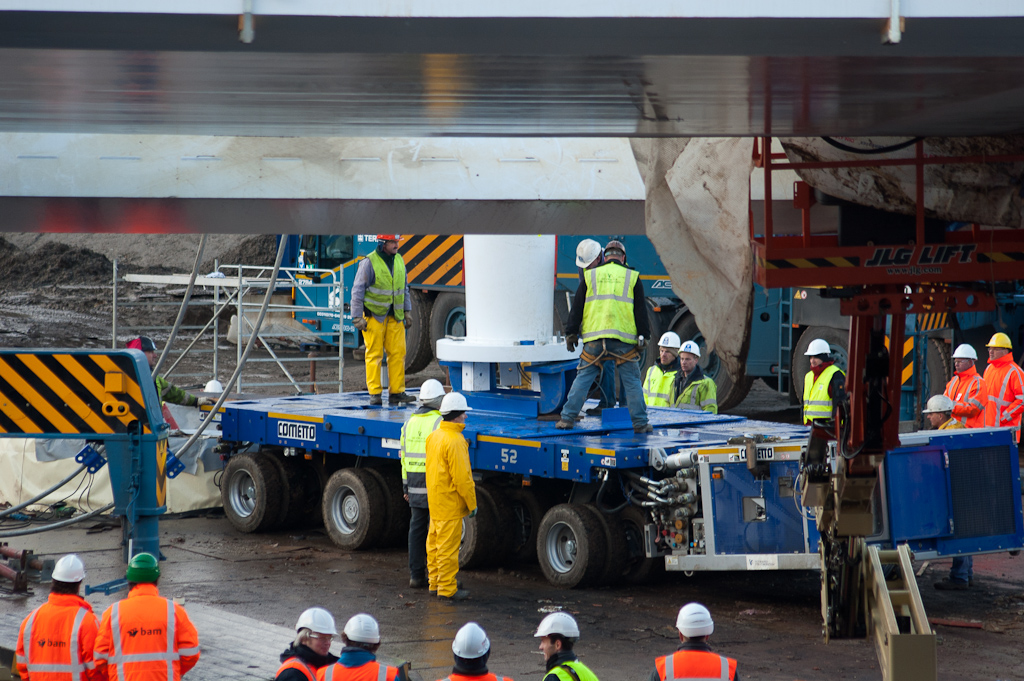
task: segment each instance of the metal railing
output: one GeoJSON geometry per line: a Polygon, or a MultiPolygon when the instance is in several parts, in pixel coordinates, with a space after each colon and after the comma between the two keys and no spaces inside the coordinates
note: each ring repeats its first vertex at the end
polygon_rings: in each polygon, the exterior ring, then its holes
{"type": "MultiPolygon", "coordinates": [[[[235,389],[270,393],[293,392],[297,394],[343,390],[344,356],[341,344],[343,285],[340,273],[332,270],[304,268],[281,268],[274,296],[283,299],[271,303],[267,319],[256,335],[260,346],[250,356],[235,389]],[[327,326],[323,331],[310,330],[300,320],[327,326]]],[[[200,318],[208,317],[204,324],[185,324],[180,327],[178,348],[172,348],[164,376],[184,386],[205,384],[207,380],[232,371],[239,361],[244,343],[251,335],[262,297],[270,283],[271,266],[217,265],[217,276],[199,276],[189,309],[201,310],[200,318]],[[198,361],[210,368],[186,372],[184,360],[191,355],[209,355],[208,359],[198,361]],[[221,327],[221,316],[226,311],[233,311],[233,325],[225,332],[221,327]],[[222,343],[227,339],[236,344],[235,352],[228,354],[222,343]]],[[[158,340],[167,337],[171,327],[167,324],[123,323],[126,316],[155,315],[178,308],[189,275],[119,275],[117,261],[113,264],[112,311],[112,347],[122,346],[126,340],[139,335],[149,335],[158,340]],[[126,300],[125,285],[135,287],[135,300],[126,300]]]]}

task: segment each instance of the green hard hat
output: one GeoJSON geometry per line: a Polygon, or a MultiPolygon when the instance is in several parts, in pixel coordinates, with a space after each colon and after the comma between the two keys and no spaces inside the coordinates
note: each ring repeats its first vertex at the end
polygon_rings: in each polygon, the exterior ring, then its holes
{"type": "Polygon", "coordinates": [[[126,573],[126,577],[127,581],[137,583],[153,583],[157,581],[160,576],[159,564],[157,558],[151,554],[143,552],[135,555],[130,561],[126,573]]]}

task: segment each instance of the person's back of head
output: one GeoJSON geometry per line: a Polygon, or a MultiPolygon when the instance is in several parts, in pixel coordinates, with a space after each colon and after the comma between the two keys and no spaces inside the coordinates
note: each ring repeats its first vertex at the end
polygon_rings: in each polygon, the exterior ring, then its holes
{"type": "Polygon", "coordinates": [[[485,631],[476,622],[469,622],[458,631],[453,641],[452,647],[456,673],[475,674],[486,673],[490,649],[490,643],[485,631]]]}
{"type": "Polygon", "coordinates": [[[84,564],[76,554],[68,554],[57,561],[52,572],[52,578],[51,593],[70,595],[77,595],[85,575],[84,564]]]}

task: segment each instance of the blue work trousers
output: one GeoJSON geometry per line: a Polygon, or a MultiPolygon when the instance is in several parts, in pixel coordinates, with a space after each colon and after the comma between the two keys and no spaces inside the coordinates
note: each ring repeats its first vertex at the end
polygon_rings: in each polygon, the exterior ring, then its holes
{"type": "Polygon", "coordinates": [[[973,576],[973,556],[959,556],[953,558],[952,564],[949,576],[949,582],[968,583],[973,576]]]}
{"type": "Polygon", "coordinates": [[[429,526],[429,508],[410,507],[411,514],[408,537],[408,545],[410,578],[415,579],[427,579],[427,564],[426,543],[429,526]]]}
{"type": "MultiPolygon", "coordinates": [[[[618,373],[625,393],[627,405],[634,428],[646,426],[648,422],[646,407],[643,397],[639,365],[639,360],[634,360],[618,365],[618,373]]],[[[576,377],[571,387],[561,414],[563,420],[574,421],[579,414],[594,382],[600,372],[599,364],[586,364],[581,360],[576,377]]],[[[624,354],[630,351],[634,346],[621,341],[605,339],[583,344],[588,354],[599,355],[602,351],[602,343],[609,352],[617,354],[624,354]]],[[[606,367],[605,374],[610,373],[606,367]]]]}

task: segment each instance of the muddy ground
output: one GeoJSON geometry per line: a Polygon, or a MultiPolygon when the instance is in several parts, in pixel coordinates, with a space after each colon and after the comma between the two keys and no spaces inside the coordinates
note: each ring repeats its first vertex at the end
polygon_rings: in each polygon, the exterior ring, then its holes
{"type": "MultiPolygon", "coordinates": [[[[577,615],[583,628],[580,655],[604,680],[646,680],[654,657],[675,649],[673,623],[678,606],[694,599],[708,604],[716,620],[715,648],[739,659],[742,678],[771,680],[818,679],[874,680],[882,678],[872,645],[867,640],[822,642],[818,573],[668,574],[648,586],[560,591],[548,585],[536,565],[464,573],[473,598],[464,604],[442,605],[407,587],[406,553],[399,548],[352,554],[336,548],[321,530],[239,535],[218,512],[161,521],[162,546],[168,557],[161,588],[168,594],[282,626],[291,626],[300,611],[314,603],[330,608],[339,619],[363,610],[378,616],[384,630],[384,657],[412,660],[423,680],[442,678],[449,672],[450,639],[463,621],[477,620],[489,631],[493,644],[491,670],[519,679],[540,677],[543,667],[531,632],[547,610],[561,607],[577,615]]],[[[60,240],[13,234],[0,247],[0,347],[109,347],[111,342],[110,257],[84,247],[92,242],[80,234],[60,240]]],[[[937,621],[940,679],[1024,679],[1024,558],[999,554],[975,558],[977,586],[965,593],[935,591],[930,584],[943,576],[950,562],[918,563],[919,582],[928,614],[937,621]]],[[[56,556],[74,550],[82,552],[90,569],[90,584],[120,577],[122,568],[115,530],[88,535],[83,528],[9,540],[14,546],[56,556]]],[[[125,270],[156,273],[187,270],[194,260],[196,237],[120,237],[107,244],[125,270]]],[[[798,415],[787,399],[758,382],[735,413],[768,420],[793,421],[798,415]]],[[[120,295],[141,305],[123,314],[120,324],[170,323],[176,310],[147,306],[146,290],[126,286],[120,295]]],[[[203,257],[212,270],[213,257],[225,262],[268,252],[267,244],[227,236],[203,257]]],[[[0,595],[0,613],[26,614],[45,599],[45,588],[28,597],[0,595]]],[[[346,390],[363,388],[362,363],[348,357],[345,369],[346,390]]],[[[411,386],[441,374],[435,364],[409,380],[411,386]]],[[[94,595],[89,599],[100,611],[114,598],[94,595]]],[[[233,345],[224,352],[229,371],[233,345]]],[[[285,640],[265,644],[284,649],[285,640]]]]}

